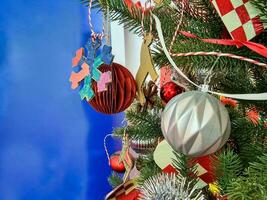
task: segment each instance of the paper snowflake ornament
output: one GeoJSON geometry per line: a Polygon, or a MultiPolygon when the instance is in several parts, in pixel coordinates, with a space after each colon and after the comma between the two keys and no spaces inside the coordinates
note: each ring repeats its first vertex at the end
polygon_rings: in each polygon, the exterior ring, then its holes
{"type": "Polygon", "coordinates": [[[96,56],[97,51],[101,46],[101,41],[98,37],[94,40],[89,40],[85,46],[85,49],[81,48],[76,51],[76,55],[72,60],[72,67],[79,67],[80,71],[76,72],[72,72],[70,79],[69,79],[72,84],[72,89],[76,89],[81,83],[83,81],[82,87],[79,93],[82,100],[85,99],[88,101],[92,99],[95,95],[94,91],[92,88],[92,81],[96,81],[98,84],[98,92],[102,92],[106,90],[106,85],[112,81],[111,76],[112,76],[110,72],[106,72],[103,74],[98,68],[103,64],[111,65],[113,61],[114,57],[111,52],[112,50],[111,46],[104,45],[100,55],[96,56]]]}
{"type": "Polygon", "coordinates": [[[231,36],[234,40],[243,41],[248,41],[263,32],[266,27],[267,29],[267,24],[263,24],[259,16],[260,12],[253,6],[250,0],[211,0],[211,1],[218,13],[226,27],[231,36]]]}

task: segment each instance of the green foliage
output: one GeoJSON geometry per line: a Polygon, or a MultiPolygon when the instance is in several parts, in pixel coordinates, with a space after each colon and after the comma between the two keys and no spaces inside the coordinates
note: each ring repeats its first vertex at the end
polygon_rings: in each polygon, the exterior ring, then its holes
{"type": "Polygon", "coordinates": [[[229,184],[243,172],[243,168],[241,162],[241,161],[237,154],[235,154],[232,150],[228,149],[218,154],[213,160],[214,171],[218,181],[219,185],[223,192],[226,188],[227,188],[229,184]]]}
{"type": "Polygon", "coordinates": [[[251,1],[254,5],[260,12],[262,14],[260,14],[264,20],[264,22],[267,22],[267,9],[266,4],[267,6],[267,0],[251,0],[251,1]]]}
{"type": "Polygon", "coordinates": [[[264,156],[259,156],[254,162],[250,163],[250,164],[248,168],[245,172],[245,176],[241,176],[231,182],[228,186],[226,191],[227,191],[228,198],[231,200],[256,200],[254,199],[262,200],[266,200],[267,198],[267,154],[262,155],[264,156]]]}
{"type": "Polygon", "coordinates": [[[123,181],[121,177],[116,172],[112,172],[112,174],[108,177],[108,181],[111,187],[114,188],[118,186],[123,183],[123,181]]]}
{"type": "MultiPolygon", "coordinates": [[[[266,199],[267,193],[267,181],[266,177],[267,161],[267,146],[266,148],[267,129],[262,124],[255,126],[246,116],[247,110],[255,106],[260,111],[263,116],[267,117],[267,101],[239,101],[239,105],[237,109],[228,108],[230,114],[232,127],[231,136],[235,144],[235,151],[230,149],[224,148],[215,161],[215,171],[218,177],[218,182],[224,193],[228,193],[230,199],[245,200],[252,200],[256,199],[261,200],[266,199]],[[255,156],[259,156],[257,160],[255,156]]],[[[221,57],[215,67],[213,71],[214,76],[212,77],[211,88],[214,90],[226,93],[258,93],[267,92],[267,69],[246,62],[225,57],[221,57]]],[[[225,28],[221,19],[210,2],[210,0],[189,0],[191,9],[185,10],[183,21],[180,29],[197,35],[202,38],[221,38],[223,29],[225,28]]],[[[122,136],[126,131],[130,138],[145,140],[150,139],[163,138],[160,125],[160,117],[158,112],[139,112],[132,109],[126,112],[127,127],[125,127],[114,130],[114,135],[122,136]]],[[[226,46],[206,43],[196,39],[190,39],[178,34],[173,47],[172,52],[182,53],[203,51],[207,52],[214,51],[226,53],[231,53],[267,63],[267,59],[251,51],[245,47],[238,48],[234,46],[226,46]]],[[[109,10],[111,20],[117,21],[136,34],[141,35],[141,10],[133,8],[130,12],[122,0],[99,0],[94,2],[94,7],[107,13],[109,10]]],[[[177,7],[176,10],[169,5],[170,0],[166,0],[163,5],[157,7],[152,11],[161,21],[163,33],[167,48],[170,44],[177,24],[181,16],[181,1],[174,1],[177,7]]],[[[209,70],[217,57],[209,56],[189,56],[187,57],[172,57],[177,64],[191,79],[200,84],[202,83],[198,75],[199,70],[209,70]]],[[[154,162],[152,155],[139,158],[141,173],[139,181],[141,185],[145,180],[161,171],[154,162]]],[[[158,67],[169,64],[168,60],[163,52],[157,37],[157,32],[153,28],[153,33],[155,38],[153,55],[154,61],[158,67]]],[[[188,167],[188,157],[176,153],[176,158],[174,161],[175,167],[180,171],[183,176],[187,176],[193,168],[188,167]]],[[[251,0],[256,7],[261,11],[261,15],[267,19],[267,0],[251,0]]],[[[267,46],[267,31],[254,38],[252,41],[267,46]]],[[[145,30],[149,31],[149,18],[147,15],[144,22],[145,30]]],[[[83,4],[88,5],[89,0],[82,0],[83,4]]]]}
{"type": "Polygon", "coordinates": [[[139,168],[140,167],[141,168],[140,173],[141,173],[139,178],[138,179],[138,183],[139,185],[143,185],[144,182],[149,178],[161,172],[161,170],[156,164],[153,158],[153,153],[145,156],[141,156],[138,161],[140,164],[139,168]]]}
{"type": "Polygon", "coordinates": [[[250,121],[246,118],[242,116],[242,112],[234,112],[236,113],[231,112],[232,126],[231,136],[234,140],[236,143],[238,150],[239,157],[241,160],[242,164],[244,167],[248,167],[249,163],[249,162],[254,161],[255,157],[255,155],[261,155],[265,152],[267,152],[267,147],[264,139],[267,135],[267,129],[262,126],[256,126],[250,121]]]}
{"type": "Polygon", "coordinates": [[[135,139],[145,140],[148,139],[156,139],[160,137],[163,137],[160,125],[161,122],[159,114],[157,111],[153,112],[145,112],[139,113],[135,111],[137,110],[131,109],[126,112],[126,118],[129,125],[126,127],[121,128],[114,130],[113,134],[117,136],[123,136],[125,129],[130,138],[135,139]]]}
{"type": "Polygon", "coordinates": [[[188,158],[190,157],[188,157],[183,154],[178,153],[174,151],[172,152],[174,153],[176,158],[174,159],[173,160],[173,164],[176,169],[181,175],[181,176],[186,177],[190,178],[189,179],[193,177],[188,175],[191,174],[195,172],[195,170],[194,165],[190,166],[188,164],[190,159],[188,158]]]}

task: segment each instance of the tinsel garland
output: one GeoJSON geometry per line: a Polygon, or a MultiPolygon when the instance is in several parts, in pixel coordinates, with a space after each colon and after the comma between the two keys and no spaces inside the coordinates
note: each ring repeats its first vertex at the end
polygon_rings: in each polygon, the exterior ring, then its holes
{"type": "Polygon", "coordinates": [[[190,181],[183,177],[175,175],[176,174],[162,174],[162,173],[154,176],[146,180],[143,185],[139,187],[141,195],[140,196],[140,200],[174,200],[204,200],[204,197],[201,190],[199,190],[195,184],[191,181],[190,181]]]}

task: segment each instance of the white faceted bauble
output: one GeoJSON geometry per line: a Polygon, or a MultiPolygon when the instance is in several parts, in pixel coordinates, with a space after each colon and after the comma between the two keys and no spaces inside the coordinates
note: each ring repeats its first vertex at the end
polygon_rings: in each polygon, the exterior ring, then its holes
{"type": "Polygon", "coordinates": [[[161,117],[161,126],[164,137],[173,149],[178,152],[186,155],[195,157],[208,155],[213,153],[220,149],[227,141],[229,137],[231,129],[231,125],[228,112],[224,105],[217,99],[207,93],[196,91],[190,91],[174,97],[166,106],[161,117]]]}

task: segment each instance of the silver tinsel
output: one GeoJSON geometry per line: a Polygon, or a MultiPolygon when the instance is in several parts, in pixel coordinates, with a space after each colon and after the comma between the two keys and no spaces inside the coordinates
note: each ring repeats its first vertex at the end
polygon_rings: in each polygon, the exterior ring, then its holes
{"type": "Polygon", "coordinates": [[[140,200],[203,200],[205,199],[203,195],[201,190],[198,189],[196,185],[189,181],[185,178],[174,174],[163,174],[163,173],[152,177],[145,181],[145,183],[139,188],[140,190],[141,195],[140,196],[140,200]]]}

